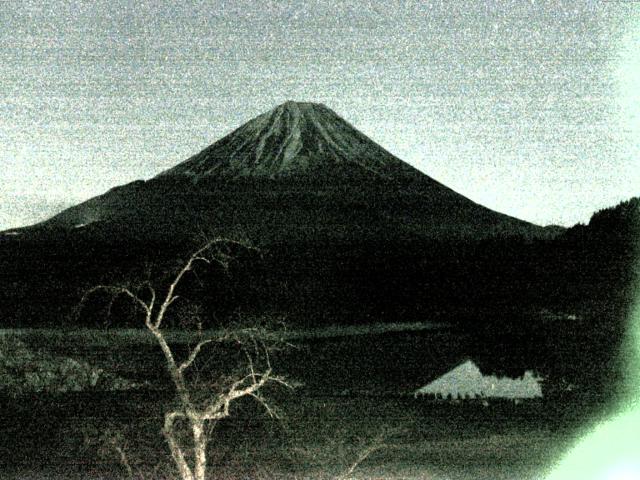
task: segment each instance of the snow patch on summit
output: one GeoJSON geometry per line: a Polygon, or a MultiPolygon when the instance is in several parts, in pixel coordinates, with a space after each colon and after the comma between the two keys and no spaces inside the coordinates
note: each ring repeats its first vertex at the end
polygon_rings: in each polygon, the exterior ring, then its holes
{"type": "Polygon", "coordinates": [[[362,134],[326,106],[319,104],[289,101],[253,119],[193,157],[160,175],[161,176],[182,175],[196,178],[213,176],[224,177],[264,177],[269,178],[314,172],[320,172],[329,176],[345,175],[345,171],[356,170],[370,175],[386,177],[418,172],[362,134]]]}

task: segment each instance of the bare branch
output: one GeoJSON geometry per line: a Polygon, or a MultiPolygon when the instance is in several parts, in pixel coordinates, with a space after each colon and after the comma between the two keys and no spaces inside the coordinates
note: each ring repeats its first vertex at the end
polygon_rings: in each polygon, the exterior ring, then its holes
{"type": "Polygon", "coordinates": [[[225,393],[219,395],[216,401],[207,408],[204,413],[204,418],[212,420],[220,419],[229,416],[229,412],[230,404],[235,400],[244,396],[251,395],[264,386],[270,380],[271,370],[267,370],[264,374],[249,374],[234,382],[225,393]],[[247,380],[254,379],[255,377],[256,381],[252,381],[249,385],[245,385],[247,380]]]}
{"type": "Polygon", "coordinates": [[[211,260],[205,257],[200,256],[196,256],[191,259],[193,262],[200,261],[205,262],[203,263],[211,264],[211,260]]]}
{"type": "Polygon", "coordinates": [[[177,295],[176,295],[172,297],[169,301],[167,306],[169,306],[173,303],[181,297],[177,295]]]}
{"type": "Polygon", "coordinates": [[[293,390],[293,389],[302,384],[288,380],[284,377],[274,376],[270,376],[268,381],[279,384],[287,388],[293,390]]]}
{"type": "Polygon", "coordinates": [[[156,298],[156,294],[155,290],[150,283],[148,283],[148,287],[151,293],[151,299],[149,303],[149,313],[151,313],[152,312],[155,305],[156,298]]]}
{"type": "MultiPolygon", "coordinates": [[[[212,260],[202,255],[209,250],[215,245],[226,244],[234,244],[241,245],[239,242],[231,240],[217,238],[210,241],[193,253],[183,267],[179,271],[170,285],[165,298],[156,317],[154,324],[156,328],[160,328],[167,309],[176,299],[175,290],[182,280],[185,274],[193,269],[194,264],[197,262],[202,262],[210,264],[212,260]]],[[[216,257],[212,259],[216,262],[216,257]]],[[[246,245],[242,245],[248,249],[246,245]]]]}
{"type": "Polygon", "coordinates": [[[114,438],[111,441],[112,446],[118,455],[121,464],[126,470],[129,478],[133,479],[134,475],[133,468],[132,468],[125,450],[114,438]]]}
{"type": "Polygon", "coordinates": [[[192,408],[189,392],[183,377],[182,372],[178,367],[172,351],[165,338],[161,330],[157,328],[154,324],[149,323],[147,326],[156,339],[165,357],[167,364],[167,369],[174,383],[181,402],[185,409],[189,409],[192,408]]]}
{"type": "Polygon", "coordinates": [[[257,393],[251,393],[249,395],[258,401],[264,408],[269,416],[273,418],[280,419],[279,415],[278,414],[266,401],[263,396],[257,393]]]}
{"type": "MultiPolygon", "coordinates": [[[[92,294],[99,292],[104,292],[112,295],[112,303],[118,296],[123,295],[128,297],[148,315],[150,315],[153,303],[147,304],[137,295],[130,290],[129,288],[116,286],[98,285],[87,291],[83,296],[81,300],[81,305],[83,305],[92,294]]],[[[155,298],[155,291],[152,297],[152,302],[155,298]]]]}
{"type": "Polygon", "coordinates": [[[351,477],[356,468],[364,461],[373,453],[384,448],[386,448],[386,444],[381,444],[368,447],[359,454],[356,459],[351,465],[343,474],[338,477],[337,476],[338,480],[345,480],[351,477]]]}
{"type": "Polygon", "coordinates": [[[202,348],[205,345],[216,341],[216,339],[207,339],[199,342],[193,349],[190,353],[187,359],[183,362],[182,362],[178,368],[179,371],[182,372],[191,366],[196,359],[202,348]]]}
{"type": "Polygon", "coordinates": [[[370,443],[360,450],[352,464],[340,475],[335,480],[346,480],[350,479],[354,471],[370,456],[374,453],[383,449],[398,448],[397,445],[389,444],[385,441],[389,436],[395,432],[385,432],[383,431],[374,438],[370,443]]]}

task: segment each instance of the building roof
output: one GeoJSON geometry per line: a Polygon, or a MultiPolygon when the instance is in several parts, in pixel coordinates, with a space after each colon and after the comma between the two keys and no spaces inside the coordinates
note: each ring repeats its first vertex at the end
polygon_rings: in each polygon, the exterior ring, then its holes
{"type": "Polygon", "coordinates": [[[497,377],[493,375],[484,375],[472,360],[467,360],[442,376],[416,391],[414,395],[430,395],[455,398],[509,398],[513,399],[536,398],[542,397],[541,378],[528,371],[520,378],[497,377]]]}

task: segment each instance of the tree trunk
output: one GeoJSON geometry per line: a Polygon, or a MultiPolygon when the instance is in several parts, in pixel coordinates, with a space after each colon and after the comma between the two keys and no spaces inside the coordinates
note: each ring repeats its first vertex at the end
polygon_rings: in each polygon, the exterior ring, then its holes
{"type": "Polygon", "coordinates": [[[194,474],[195,480],[205,480],[206,468],[206,457],[207,437],[204,431],[204,421],[199,419],[192,424],[194,447],[194,457],[195,461],[194,470],[194,474]]]}
{"type": "Polygon", "coordinates": [[[181,480],[194,480],[194,476],[192,471],[187,463],[181,448],[174,435],[173,424],[176,417],[175,412],[165,414],[165,421],[163,433],[168,443],[172,457],[178,469],[181,480]]]}

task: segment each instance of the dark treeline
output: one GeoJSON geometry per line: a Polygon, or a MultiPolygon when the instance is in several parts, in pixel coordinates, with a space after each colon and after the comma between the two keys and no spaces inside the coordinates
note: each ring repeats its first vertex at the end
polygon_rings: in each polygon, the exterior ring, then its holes
{"type": "MultiPolygon", "coordinates": [[[[230,271],[199,269],[197,282],[189,287],[193,298],[204,298],[204,321],[221,321],[231,314],[271,312],[287,316],[292,323],[311,326],[327,323],[365,323],[385,321],[445,321],[468,326],[492,324],[507,328],[514,320],[508,315],[541,310],[582,315],[588,310],[624,305],[630,294],[636,269],[633,259],[637,228],[635,215],[638,203],[636,199],[594,215],[588,226],[577,225],[555,239],[533,240],[516,236],[478,240],[438,241],[427,240],[346,242],[342,243],[300,242],[272,245],[256,250],[234,249],[230,271]]],[[[97,241],[91,237],[68,234],[11,241],[11,248],[3,248],[3,309],[6,326],[60,325],[61,320],[74,323],[71,311],[84,292],[96,284],[138,283],[148,278],[155,282],[167,278],[181,259],[198,246],[198,240],[182,238],[153,243],[131,239],[124,248],[119,239],[97,241]]]]}
{"type": "MultiPolygon", "coordinates": [[[[228,271],[201,265],[183,286],[182,300],[170,322],[178,326],[197,308],[205,327],[223,324],[241,316],[277,315],[293,326],[427,321],[451,324],[475,339],[465,347],[483,369],[500,374],[517,375],[530,368],[556,378],[570,378],[604,391],[619,372],[621,340],[638,270],[634,255],[639,234],[640,199],[634,199],[594,214],[588,225],[576,225],[552,240],[510,236],[455,241],[410,239],[399,241],[300,241],[271,244],[253,251],[235,247],[228,271]]],[[[111,299],[95,295],[78,310],[83,294],[98,283],[139,285],[148,279],[159,289],[166,285],[179,263],[203,241],[173,235],[162,241],[128,239],[125,249],[116,231],[111,238],[97,240],[90,235],[58,234],[4,239],[0,254],[3,271],[0,303],[5,327],[78,326],[134,326],[140,323],[124,298],[107,308],[111,299]]]]}

